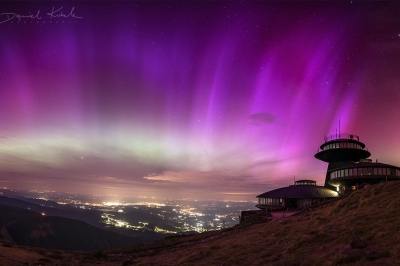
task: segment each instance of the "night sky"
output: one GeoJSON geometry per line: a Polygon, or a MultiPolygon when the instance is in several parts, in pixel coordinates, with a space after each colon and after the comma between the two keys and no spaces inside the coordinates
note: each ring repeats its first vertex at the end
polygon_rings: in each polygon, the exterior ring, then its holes
{"type": "Polygon", "coordinates": [[[47,2],[0,2],[0,187],[117,195],[199,199],[254,200],[256,195],[275,188],[292,184],[294,179],[313,179],[323,186],[327,165],[313,157],[327,136],[339,131],[358,135],[372,154],[371,159],[400,166],[400,2],[323,1],[243,2],[214,1],[170,2],[165,1],[153,2],[47,2]]]}

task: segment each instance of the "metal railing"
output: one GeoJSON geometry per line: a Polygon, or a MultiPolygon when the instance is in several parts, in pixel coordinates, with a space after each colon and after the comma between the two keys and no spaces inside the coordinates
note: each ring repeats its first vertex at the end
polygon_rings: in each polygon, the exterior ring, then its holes
{"type": "MultiPolygon", "coordinates": [[[[330,150],[334,150],[335,148],[329,149],[321,149],[319,146],[317,149],[317,153],[321,152],[322,151],[330,150]]],[[[368,148],[366,147],[364,148],[351,148],[353,149],[364,150],[369,152],[368,148]]],[[[337,149],[345,149],[343,148],[336,148],[337,149]]]]}
{"type": "Polygon", "coordinates": [[[317,153],[321,152],[322,151],[330,150],[339,149],[347,148],[356,149],[362,150],[369,151],[367,147],[361,148],[362,147],[358,148],[350,147],[345,147],[329,148],[321,149],[319,146],[317,149],[317,153]]]}
{"type": "Polygon", "coordinates": [[[341,133],[339,134],[334,134],[329,136],[325,136],[324,140],[327,142],[332,140],[343,139],[349,139],[354,140],[352,139],[359,141],[359,136],[353,134],[345,133],[341,133]]]}

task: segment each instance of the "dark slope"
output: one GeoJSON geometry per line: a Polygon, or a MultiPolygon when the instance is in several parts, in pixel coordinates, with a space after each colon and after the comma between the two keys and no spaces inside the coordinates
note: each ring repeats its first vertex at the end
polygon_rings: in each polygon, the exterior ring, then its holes
{"type": "Polygon", "coordinates": [[[121,235],[111,232],[99,229],[81,221],[66,218],[43,215],[31,211],[9,206],[0,205],[0,240],[7,241],[14,243],[22,243],[24,244],[76,249],[109,249],[113,247],[129,245],[135,245],[139,243],[139,239],[121,235]]]}
{"type": "Polygon", "coordinates": [[[49,207],[58,209],[63,210],[71,210],[75,211],[78,209],[70,205],[66,205],[60,204],[54,201],[48,200],[38,199],[22,197],[23,196],[17,196],[15,197],[7,197],[9,198],[13,198],[18,199],[23,201],[45,207],[49,207]]]}
{"type": "Polygon", "coordinates": [[[58,204],[51,207],[42,206],[37,204],[32,203],[21,199],[11,198],[0,196],[0,204],[19,208],[32,211],[38,213],[44,213],[48,216],[57,216],[72,219],[79,220],[87,223],[91,225],[99,228],[104,229],[103,225],[100,223],[101,219],[101,212],[92,210],[85,210],[75,209],[69,208],[69,210],[65,208],[58,208],[58,204]]]}
{"type": "MultiPolygon", "coordinates": [[[[70,207],[71,210],[65,209],[59,209],[55,207],[48,207],[42,206],[28,202],[27,201],[15,198],[11,198],[0,196],[0,204],[20,208],[26,210],[34,211],[39,214],[44,213],[48,216],[54,216],[67,218],[82,221],[95,227],[105,230],[119,233],[128,236],[133,237],[140,238],[140,242],[144,242],[153,241],[161,239],[165,237],[165,235],[160,234],[150,231],[140,231],[128,229],[111,227],[106,227],[105,224],[101,223],[101,212],[94,210],[84,210],[70,207]]],[[[114,214],[119,215],[118,212],[114,214]]]]}

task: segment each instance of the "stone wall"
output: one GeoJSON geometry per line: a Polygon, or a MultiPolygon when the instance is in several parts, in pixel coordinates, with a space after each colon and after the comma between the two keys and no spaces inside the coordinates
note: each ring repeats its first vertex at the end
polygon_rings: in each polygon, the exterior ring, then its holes
{"type": "Polygon", "coordinates": [[[250,210],[246,211],[242,211],[240,217],[240,221],[239,225],[243,225],[248,224],[258,223],[267,221],[270,216],[271,218],[271,214],[266,212],[265,210],[250,210]]]}

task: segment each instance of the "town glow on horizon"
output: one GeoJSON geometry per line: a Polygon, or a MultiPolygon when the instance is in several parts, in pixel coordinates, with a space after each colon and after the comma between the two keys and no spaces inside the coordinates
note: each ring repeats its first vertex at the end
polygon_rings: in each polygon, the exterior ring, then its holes
{"type": "MultiPolygon", "coordinates": [[[[268,190],[293,184],[293,179],[313,179],[323,186],[327,165],[313,157],[326,135],[336,134],[340,118],[341,131],[359,135],[371,152],[371,158],[389,164],[400,165],[397,118],[400,114],[399,72],[400,64],[399,47],[400,3],[348,2],[196,2],[125,2],[80,2],[63,6],[66,11],[72,8],[79,19],[72,17],[64,18],[64,23],[54,17],[50,25],[49,18],[12,20],[0,24],[0,30],[5,36],[0,45],[0,138],[0,186],[27,189],[66,191],[89,194],[170,198],[254,200],[255,196],[268,190]],[[36,36],[26,41],[27,36],[36,36]]],[[[47,2],[23,2],[17,7],[0,2],[0,13],[11,12],[26,14],[50,8],[47,2]]]]}

